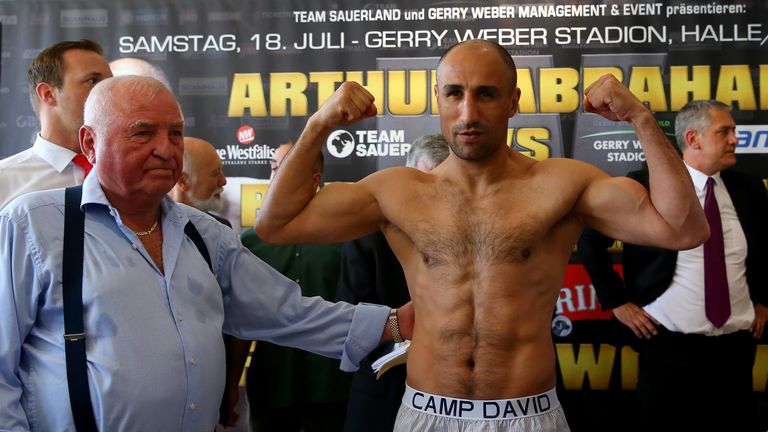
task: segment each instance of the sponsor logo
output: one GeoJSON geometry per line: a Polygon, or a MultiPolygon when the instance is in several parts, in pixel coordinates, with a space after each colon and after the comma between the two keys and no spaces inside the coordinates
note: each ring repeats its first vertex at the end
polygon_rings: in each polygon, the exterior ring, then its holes
{"type": "Polygon", "coordinates": [[[0,24],[7,25],[17,25],[17,23],[18,19],[16,15],[0,15],[0,24]]]}
{"type": "Polygon", "coordinates": [[[122,11],[120,14],[119,22],[123,25],[129,25],[133,23],[133,12],[129,11],[122,11]]]}
{"type": "Polygon", "coordinates": [[[274,154],[274,149],[265,144],[253,144],[246,147],[239,145],[232,144],[223,149],[217,149],[217,153],[222,160],[222,165],[267,165],[274,154]]]}
{"type": "Polygon", "coordinates": [[[736,153],[745,154],[755,154],[768,153],[768,125],[738,125],[735,131],[738,141],[736,148],[736,153]]]}
{"type": "Polygon", "coordinates": [[[39,128],[39,121],[37,117],[33,115],[24,115],[16,117],[16,126],[19,128],[39,128]]]}
{"type": "Polygon", "coordinates": [[[224,95],[228,94],[228,83],[226,77],[212,77],[202,78],[182,77],[179,81],[179,91],[180,95],[202,95],[206,96],[213,95],[224,95]]]}
{"type": "MultiPolygon", "coordinates": [[[[610,319],[612,315],[611,311],[602,310],[595,291],[588,274],[582,265],[578,264],[569,264],[566,271],[559,297],[556,304],[555,314],[564,316],[573,321],[580,320],[606,320],[610,319]]],[[[613,267],[621,276],[622,268],[621,264],[617,264],[613,267]]]]}
{"type": "Polygon", "coordinates": [[[551,326],[553,334],[560,337],[564,337],[570,335],[573,329],[573,325],[570,319],[563,315],[558,315],[553,318],[551,326]]]}
{"type": "Polygon", "coordinates": [[[3,59],[10,58],[11,56],[11,52],[7,50],[4,50],[0,55],[1,58],[3,59]]]}
{"type": "Polygon", "coordinates": [[[10,91],[8,87],[0,87],[0,94],[8,94],[10,91]]]}
{"type": "Polygon", "coordinates": [[[31,14],[29,18],[29,23],[32,25],[36,25],[40,26],[45,25],[49,25],[50,21],[50,14],[47,12],[42,12],[44,13],[31,14]]]}
{"type": "Polygon", "coordinates": [[[78,28],[101,27],[107,27],[109,23],[108,16],[108,11],[105,9],[70,9],[66,10],[62,10],[60,14],[60,26],[63,28],[78,28]]]}
{"type": "Polygon", "coordinates": [[[208,22],[233,21],[241,21],[241,12],[237,11],[212,11],[207,14],[208,22]]]}
{"type": "Polygon", "coordinates": [[[265,19],[286,18],[292,18],[294,12],[290,11],[264,11],[262,12],[261,13],[261,18],[265,19]]]}
{"type": "Polygon", "coordinates": [[[25,49],[22,53],[22,58],[25,59],[33,59],[43,50],[39,49],[25,49]]]}
{"type": "Polygon", "coordinates": [[[185,127],[194,127],[196,122],[196,118],[193,116],[186,117],[186,115],[184,119],[185,127]]]}
{"type": "Polygon", "coordinates": [[[178,15],[180,24],[189,23],[194,23],[198,21],[198,14],[196,10],[192,9],[185,9],[180,11],[178,15]]]}
{"type": "Polygon", "coordinates": [[[246,145],[252,144],[255,138],[255,133],[254,128],[248,125],[243,125],[238,129],[237,134],[237,139],[241,144],[246,145]]]}
{"type": "Polygon", "coordinates": [[[410,143],[405,142],[405,131],[401,129],[393,129],[389,130],[362,130],[351,132],[344,130],[338,130],[333,132],[328,138],[326,144],[329,153],[336,158],[344,158],[354,154],[359,157],[402,156],[406,156],[410,147],[410,143]]]}
{"type": "Polygon", "coordinates": [[[137,9],[134,13],[134,23],[138,25],[151,25],[164,24],[168,22],[168,14],[167,10],[149,9],[137,9]]]}
{"type": "Polygon", "coordinates": [[[329,135],[326,144],[328,150],[331,155],[338,158],[344,158],[352,154],[355,146],[355,140],[351,133],[345,130],[337,130],[329,135]]]}

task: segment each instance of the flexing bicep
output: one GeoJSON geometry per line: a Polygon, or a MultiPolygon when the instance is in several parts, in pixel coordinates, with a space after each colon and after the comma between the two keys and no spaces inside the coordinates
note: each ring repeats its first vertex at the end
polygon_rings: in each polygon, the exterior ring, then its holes
{"type": "Polygon", "coordinates": [[[332,183],[325,186],[309,201],[302,210],[291,219],[280,226],[271,226],[264,231],[257,230],[258,234],[267,242],[281,244],[306,243],[333,243],[346,241],[354,239],[377,230],[383,218],[378,203],[369,186],[370,182],[366,180],[356,183],[332,183]]]}
{"type": "Polygon", "coordinates": [[[624,177],[605,177],[596,178],[590,182],[583,192],[577,204],[577,211],[584,217],[584,222],[606,235],[625,242],[641,245],[648,245],[671,249],[678,249],[685,240],[680,238],[679,233],[669,225],[654,207],[647,189],[634,180],[624,177]]]}

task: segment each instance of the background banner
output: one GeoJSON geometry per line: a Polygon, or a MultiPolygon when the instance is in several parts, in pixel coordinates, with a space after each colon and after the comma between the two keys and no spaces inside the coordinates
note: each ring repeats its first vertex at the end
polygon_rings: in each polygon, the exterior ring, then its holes
{"type": "MultiPolygon", "coordinates": [[[[149,60],[166,72],[186,116],[186,134],[210,140],[218,149],[228,179],[226,216],[237,224],[250,225],[266,191],[270,157],[281,142],[297,138],[307,120],[342,81],[358,81],[374,94],[380,115],[333,132],[325,147],[327,181],[355,181],[379,169],[403,164],[411,142],[422,134],[440,132],[433,90],[436,63],[445,49],[458,41],[475,38],[493,39],[508,49],[517,63],[521,92],[520,113],[509,121],[508,145],[533,158],[567,157],[587,161],[616,176],[640,167],[645,159],[636,137],[627,124],[609,122],[582,110],[583,90],[605,72],[615,74],[654,112],[671,140],[675,113],[690,99],[715,98],[732,106],[738,134],[738,169],[768,178],[768,3],[763,1],[552,2],[446,1],[331,2],[290,0],[247,2],[233,0],[101,1],[0,0],[1,49],[0,102],[0,158],[30,147],[40,125],[29,104],[26,71],[31,59],[43,48],[60,40],[90,38],[104,45],[106,58],[137,57],[149,60]]],[[[610,313],[601,311],[586,275],[569,273],[553,327],[557,334],[561,379],[566,402],[580,405],[578,412],[600,411],[597,417],[626,414],[622,397],[632,397],[634,365],[627,337],[618,328],[608,332],[610,313]],[[600,397],[600,408],[587,408],[600,397]]],[[[765,407],[768,355],[762,345],[755,368],[755,386],[765,407]]],[[[579,427],[576,408],[567,411],[579,427]]]]}

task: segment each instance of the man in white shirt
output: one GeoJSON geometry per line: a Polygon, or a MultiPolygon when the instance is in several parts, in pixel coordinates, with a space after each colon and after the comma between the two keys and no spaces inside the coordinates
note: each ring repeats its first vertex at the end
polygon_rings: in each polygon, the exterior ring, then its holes
{"type": "MultiPolygon", "coordinates": [[[[675,128],[678,143],[701,204],[706,212],[708,199],[712,204],[711,236],[704,245],[688,250],[674,251],[625,243],[623,250],[623,280],[613,270],[613,264],[606,248],[614,241],[592,230],[585,231],[578,243],[578,250],[604,309],[608,309],[639,338],[634,345],[640,353],[637,389],[643,430],[667,431],[688,430],[712,431],[729,430],[756,431],[756,410],[752,382],[757,340],[763,337],[768,316],[768,276],[766,246],[768,239],[768,201],[762,180],[730,169],[736,164],[735,149],[738,142],[735,132],[736,125],[727,105],[713,100],[695,100],[685,105],[676,117],[675,128]],[[707,258],[709,242],[719,238],[723,245],[718,260],[707,258]],[[725,283],[720,301],[710,287],[710,281],[719,277],[725,283]],[[707,198],[708,188],[715,199],[707,198]],[[718,275],[710,272],[720,266],[718,275]]],[[[648,170],[630,172],[628,176],[648,186],[648,170]]]]}
{"type": "Polygon", "coordinates": [[[88,40],[59,42],[41,51],[31,63],[28,72],[30,88],[30,101],[40,121],[40,132],[32,147],[0,161],[0,208],[4,207],[17,196],[29,192],[81,184],[86,173],[87,161],[80,158],[73,160],[81,151],[78,138],[78,131],[83,122],[83,110],[85,101],[93,86],[100,81],[112,76],[108,63],[101,55],[103,51],[100,45],[88,40]]]}

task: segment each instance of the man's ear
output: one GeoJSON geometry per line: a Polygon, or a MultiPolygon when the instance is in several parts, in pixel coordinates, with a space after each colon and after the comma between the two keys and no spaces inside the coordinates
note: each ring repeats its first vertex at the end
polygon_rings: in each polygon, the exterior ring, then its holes
{"type": "Polygon", "coordinates": [[[685,131],[684,137],[687,147],[697,150],[700,149],[700,145],[698,141],[698,134],[697,130],[689,129],[685,131]]]}
{"type": "Polygon", "coordinates": [[[190,179],[188,174],[184,172],[182,172],[178,180],[177,181],[177,186],[180,190],[184,192],[188,192],[190,189],[190,179]]]}
{"type": "Polygon", "coordinates": [[[318,172],[314,172],[312,176],[314,188],[316,192],[320,186],[322,178],[322,173],[318,172]]]}
{"type": "Polygon", "coordinates": [[[44,82],[39,82],[35,89],[38,99],[41,104],[45,104],[51,106],[56,106],[57,103],[56,98],[54,91],[54,87],[48,83],[44,82]]]}
{"type": "Polygon", "coordinates": [[[87,125],[82,125],[79,130],[79,139],[81,151],[91,164],[96,164],[95,138],[96,138],[94,129],[87,125]]]}
{"type": "Polygon", "coordinates": [[[512,99],[512,103],[510,106],[508,114],[510,118],[517,114],[517,112],[519,108],[519,103],[521,95],[521,91],[519,87],[517,87],[513,90],[512,99]]]}

